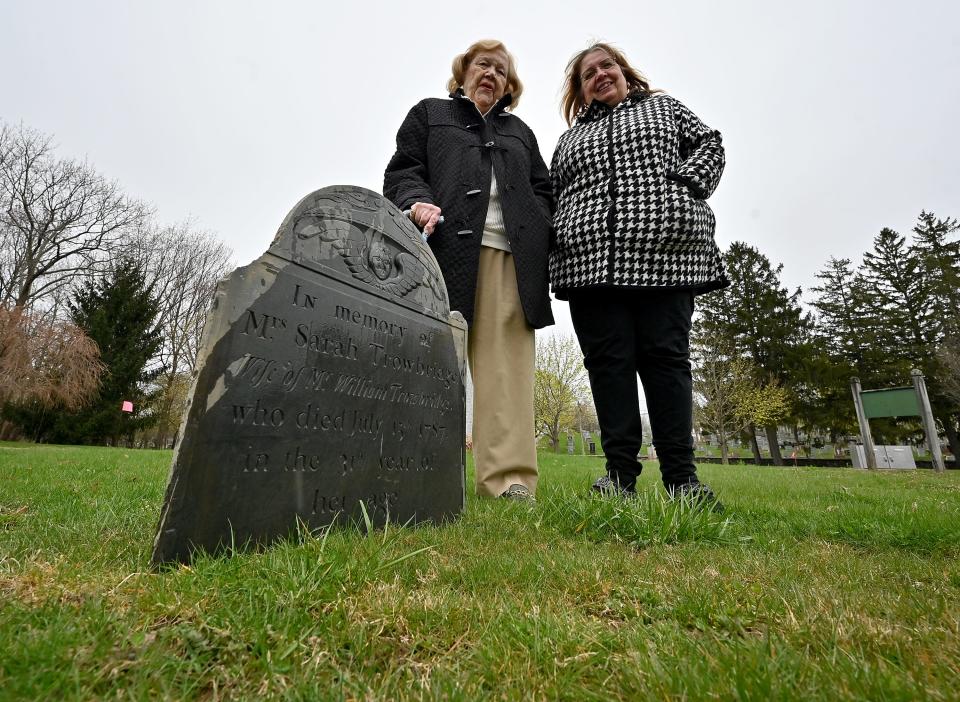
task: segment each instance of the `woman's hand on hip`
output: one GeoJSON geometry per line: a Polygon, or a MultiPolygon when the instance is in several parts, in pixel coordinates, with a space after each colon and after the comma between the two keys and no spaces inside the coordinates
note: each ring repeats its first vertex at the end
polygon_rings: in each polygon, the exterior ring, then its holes
{"type": "Polygon", "coordinates": [[[423,202],[415,202],[410,209],[410,217],[422,230],[427,236],[431,235],[441,218],[441,209],[435,205],[423,202]]]}

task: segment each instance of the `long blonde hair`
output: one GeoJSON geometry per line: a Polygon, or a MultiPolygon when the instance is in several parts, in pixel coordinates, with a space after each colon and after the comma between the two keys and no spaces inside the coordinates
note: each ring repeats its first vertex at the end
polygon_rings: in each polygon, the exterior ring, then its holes
{"type": "Polygon", "coordinates": [[[515,65],[515,60],[502,41],[489,39],[477,41],[470,45],[465,52],[456,56],[452,63],[452,75],[447,84],[447,91],[451,93],[462,87],[465,74],[470,63],[479,51],[491,51],[502,50],[506,55],[508,59],[507,79],[505,93],[511,94],[512,98],[511,108],[516,107],[523,90],[523,85],[516,72],[515,65]]]}
{"type": "Polygon", "coordinates": [[[586,105],[583,96],[582,83],[580,75],[580,66],[587,55],[598,50],[603,51],[618,64],[626,80],[629,93],[639,92],[650,93],[663,92],[652,88],[645,76],[629,64],[624,53],[612,45],[604,42],[594,42],[585,49],[577,53],[571,58],[566,67],[565,82],[561,102],[561,112],[568,125],[572,124],[575,118],[586,105]]]}

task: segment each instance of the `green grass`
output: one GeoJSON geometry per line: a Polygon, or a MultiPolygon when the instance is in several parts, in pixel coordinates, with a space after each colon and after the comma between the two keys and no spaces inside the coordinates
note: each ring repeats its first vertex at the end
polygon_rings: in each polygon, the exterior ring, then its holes
{"type": "Polygon", "coordinates": [[[583,497],[602,460],[541,453],[541,485],[536,506],[470,498],[464,518],[444,528],[342,529],[310,534],[259,553],[209,560],[157,574],[146,567],[171,457],[169,452],[0,444],[0,699],[524,699],[958,699],[960,687],[960,472],[905,471],[878,473],[840,469],[703,466],[701,473],[728,507],[725,516],[694,512],[664,501],[656,472],[647,464],[636,503],[613,503],[583,497]]]}

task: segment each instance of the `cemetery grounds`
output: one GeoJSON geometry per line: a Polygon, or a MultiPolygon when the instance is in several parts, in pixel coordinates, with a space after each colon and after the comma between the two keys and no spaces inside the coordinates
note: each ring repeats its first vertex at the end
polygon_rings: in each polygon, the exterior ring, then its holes
{"type": "Polygon", "coordinates": [[[443,527],[342,528],[300,535],[269,549],[151,573],[147,566],[171,459],[171,452],[0,443],[0,699],[518,699],[778,699],[948,700],[960,694],[960,470],[938,475],[928,470],[869,473],[861,470],[704,465],[700,471],[728,507],[721,517],[663,501],[655,463],[647,463],[636,502],[606,501],[584,496],[603,459],[541,453],[541,483],[536,506],[469,497],[464,517],[443,527]]]}

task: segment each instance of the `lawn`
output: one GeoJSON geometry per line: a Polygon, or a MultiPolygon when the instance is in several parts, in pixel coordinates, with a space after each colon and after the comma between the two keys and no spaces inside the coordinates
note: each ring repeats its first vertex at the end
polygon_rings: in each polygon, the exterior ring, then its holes
{"type": "Polygon", "coordinates": [[[641,499],[629,504],[583,497],[603,459],[541,453],[541,487],[536,506],[470,498],[463,519],[446,527],[397,528],[366,534],[359,528],[304,535],[260,553],[199,560],[191,566],[152,574],[147,565],[171,456],[170,452],[0,444],[0,698],[5,699],[485,699],[852,699],[877,700],[958,699],[960,679],[960,472],[907,471],[872,473],[850,469],[703,466],[701,473],[729,508],[722,517],[663,502],[655,465],[644,470],[641,499]]]}

